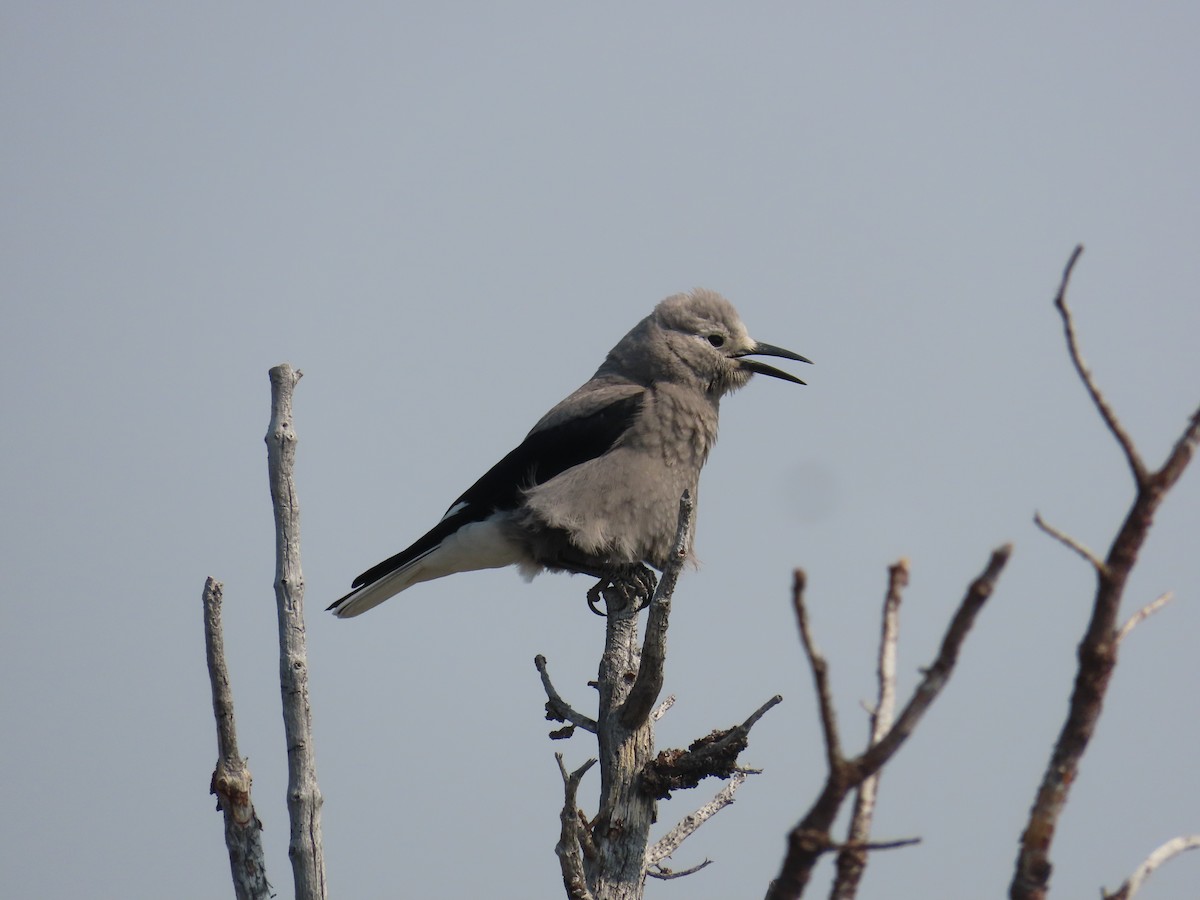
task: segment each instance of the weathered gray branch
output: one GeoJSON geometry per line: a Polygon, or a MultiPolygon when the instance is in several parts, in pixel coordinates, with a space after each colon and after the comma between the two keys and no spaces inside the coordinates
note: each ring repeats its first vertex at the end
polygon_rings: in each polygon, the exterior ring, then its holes
{"type": "Polygon", "coordinates": [[[564,785],[564,803],[560,816],[560,838],[555,849],[558,856],[566,894],[569,900],[595,900],[588,888],[583,863],[582,856],[591,846],[585,823],[581,821],[581,814],[577,805],[577,792],[581,779],[597,760],[589,759],[575,771],[567,773],[561,752],[555,755],[564,785]]]}
{"type": "MultiPolygon", "coordinates": [[[[900,559],[889,568],[889,580],[881,618],[881,632],[877,668],[878,692],[876,704],[871,714],[869,744],[876,744],[890,728],[894,719],[896,699],[896,667],[899,633],[899,608],[904,588],[908,585],[909,571],[907,559],[900,559]]],[[[857,790],[846,843],[838,854],[835,879],[830,900],[851,900],[855,897],[868,861],[866,845],[869,840],[881,771],[877,771],[865,779],[857,790]]]]}
{"type": "Polygon", "coordinates": [[[1166,606],[1173,598],[1173,592],[1168,590],[1138,610],[1122,625],[1117,634],[1118,643],[1122,641],[1142,622],[1166,606]]]}
{"type": "MultiPolygon", "coordinates": [[[[571,726],[576,726],[595,734],[597,726],[594,720],[580,713],[564,700],[554,687],[549,676],[547,659],[539,653],[535,658],[535,663],[548,699],[546,706],[546,718],[550,721],[569,722],[571,726]]],[[[552,733],[551,738],[558,739],[571,736],[568,728],[552,733]]]]}
{"type": "Polygon", "coordinates": [[[672,557],[663,573],[648,612],[645,637],[636,680],[619,713],[622,727],[633,730],[647,720],[661,691],[664,679],[666,643],[672,596],[683,564],[686,559],[691,527],[694,517],[694,503],[689,491],[682,494],[672,557]]]}
{"type": "Polygon", "coordinates": [[[712,861],[706,860],[700,864],[683,871],[671,872],[661,867],[661,861],[668,858],[705,822],[722,809],[734,802],[734,795],[750,774],[761,774],[760,770],[738,769],[729,779],[713,799],[682,819],[647,850],[646,865],[650,876],[658,878],[674,878],[697,871],[712,861]],[[656,874],[655,867],[660,868],[656,874]]]}
{"type": "Polygon", "coordinates": [[[256,814],[251,797],[252,778],[245,760],[239,754],[231,688],[224,652],[221,618],[223,586],[209,576],[205,583],[202,597],[206,651],[218,743],[218,760],[210,782],[210,793],[217,795],[217,808],[223,812],[226,839],[236,900],[263,900],[271,896],[261,839],[262,824],[256,814]]]}
{"type": "Polygon", "coordinates": [[[300,562],[300,511],[293,475],[297,438],[292,419],[292,392],[302,373],[285,363],[270,370],[271,392],[271,419],[266,437],[269,477],[276,529],[276,569],[275,586],[280,644],[280,680],[289,771],[287,797],[290,825],[289,855],[292,865],[297,900],[325,900],[327,892],[320,819],[322,799],[316,776],[303,611],[304,582],[300,562]]]}
{"type": "Polygon", "coordinates": [[[715,799],[682,822],[649,851],[649,830],[656,818],[657,802],[653,782],[654,723],[671,707],[673,696],[658,702],[663,683],[671,598],[689,547],[694,507],[689,493],[681,497],[675,540],[670,558],[648,606],[645,639],[639,645],[637,597],[624,586],[600,584],[589,593],[588,601],[594,612],[602,596],[606,609],[605,645],[595,685],[599,693],[598,713],[594,721],[566,703],[552,685],[544,656],[534,659],[547,696],[547,719],[571,723],[550,737],[565,738],[575,726],[597,733],[601,778],[599,811],[589,826],[575,807],[578,783],[588,765],[569,775],[557,753],[566,793],[558,850],[567,898],[603,898],[607,900],[641,900],[646,878],[675,878],[704,867],[705,863],[682,872],[668,870],[660,863],[685,838],[729,801],[749,770],[736,769],[736,754],[745,746],[748,729],[781,698],[772,698],[739,726],[712,734],[693,744],[689,751],[672,751],[672,760],[683,757],[707,767],[689,786],[708,774],[734,779],[715,799]]]}
{"type": "Polygon", "coordinates": [[[596,856],[585,860],[586,877],[593,894],[606,900],[641,900],[646,876],[645,855],[649,840],[649,830],[656,817],[656,800],[640,790],[640,775],[654,751],[652,710],[662,685],[667,625],[671,596],[684,560],[694,507],[686,492],[682,499],[674,550],[649,606],[646,645],[644,649],[638,643],[638,607],[619,590],[613,589],[603,592],[607,611],[605,644],[597,680],[599,695],[597,730],[601,775],[600,808],[591,830],[596,856]]]}
{"type": "Polygon", "coordinates": [[[1200,834],[1175,837],[1154,850],[1139,866],[1116,892],[1101,891],[1103,900],[1133,900],[1148,876],[1156,869],[1177,855],[1189,850],[1200,849],[1200,834]]]}
{"type": "Polygon", "coordinates": [[[1062,321],[1068,352],[1077,373],[1106,426],[1126,457],[1136,488],[1135,498],[1111,545],[1107,555],[1097,570],[1097,586],[1090,620],[1078,649],[1078,666],[1069,709],[1038,788],[1020,843],[1010,891],[1011,900],[1045,900],[1052,871],[1050,853],[1058,822],[1083,756],[1095,731],[1116,661],[1123,630],[1117,622],[1125,586],[1161,503],[1188,465],[1200,440],[1200,409],[1196,410],[1160,468],[1149,472],[1132,440],[1101,393],[1083,361],[1066,295],[1072,270],[1083,248],[1076,247],[1065,269],[1054,303],[1062,321]]]}

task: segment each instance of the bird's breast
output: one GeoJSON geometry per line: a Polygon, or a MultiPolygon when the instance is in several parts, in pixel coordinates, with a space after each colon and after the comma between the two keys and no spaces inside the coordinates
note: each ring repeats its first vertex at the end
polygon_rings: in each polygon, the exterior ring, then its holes
{"type": "Polygon", "coordinates": [[[718,428],[718,410],[703,392],[682,390],[672,385],[658,386],[651,391],[635,426],[626,437],[627,443],[635,445],[658,458],[667,467],[681,466],[697,469],[703,465],[716,440],[718,428]]]}

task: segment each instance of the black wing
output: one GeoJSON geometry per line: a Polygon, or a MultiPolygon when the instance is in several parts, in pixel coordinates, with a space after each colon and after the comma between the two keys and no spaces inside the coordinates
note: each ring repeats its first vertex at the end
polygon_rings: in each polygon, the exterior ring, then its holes
{"type": "Polygon", "coordinates": [[[642,408],[644,396],[640,393],[616,401],[588,415],[530,433],[520,445],[504,457],[460,496],[449,508],[454,511],[409,547],[359,575],[351,585],[354,589],[373,582],[431,551],[448,536],[467,524],[486,519],[497,511],[514,509],[519,505],[523,491],[532,486],[543,483],[568,469],[605,454],[628,429],[642,408]]]}

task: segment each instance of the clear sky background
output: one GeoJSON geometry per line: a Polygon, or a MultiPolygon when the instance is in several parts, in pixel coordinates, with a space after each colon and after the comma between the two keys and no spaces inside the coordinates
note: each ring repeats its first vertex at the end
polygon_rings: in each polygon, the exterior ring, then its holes
{"type": "MultiPolygon", "coordinates": [[[[812,357],[805,388],[761,378],[724,403],[721,439],[702,480],[697,571],[686,572],[675,599],[666,687],[679,701],[659,727],[659,746],[678,746],[742,719],[777,691],[786,699],[756,727],[742,762],[764,768],[670,863],[716,862],[685,881],[649,884],[651,898],[759,897],[781,862],[784,838],[824,779],[820,733],[787,593],[793,566],[808,569],[814,628],[830,662],[847,741],[862,739],[886,565],[905,554],[913,564],[903,617],[902,688],[911,689],[964,589],[997,544],[1015,541],[1015,557],[967,644],[955,679],[884,777],[875,835],[924,838],[920,846],[873,856],[861,897],[997,897],[1007,890],[1020,830],[1065,709],[1094,581],[1086,565],[1033,528],[1033,511],[1103,551],[1133,495],[1123,462],[1070,369],[1051,299],[1072,246],[1087,245],[1071,290],[1086,358],[1147,457],[1157,465],[1200,400],[1200,6],[1190,2],[1062,4],[360,4],[5,3],[0,26],[3,232],[0,706],[0,864],[6,897],[205,898],[232,896],[219,816],[207,791],[216,751],[201,628],[201,590],[206,574],[226,583],[225,624],[242,750],[249,758],[273,883],[291,895],[273,593],[273,535],[265,462],[269,366],[287,360],[305,372],[295,397],[311,681],[330,893],[341,898],[561,897],[555,845],[562,794],[553,751],[575,766],[594,752],[588,736],[551,744],[533,657],[542,652],[563,695],[589,708],[603,625],[584,606],[585,579],[490,571],[422,585],[360,619],[338,622],[322,611],[359,572],[414,540],[557,400],[589,377],[610,347],[665,295],[703,284],[731,298],[755,336],[812,357]]],[[[1127,613],[1171,588],[1178,600],[1127,640],[1101,725],[1053,849],[1055,897],[1083,897],[1116,885],[1162,840],[1199,829],[1200,473],[1190,470],[1163,508],[1127,593],[1127,613]]],[[[1154,876],[1145,897],[1195,899],[1200,860],[1183,857],[1154,876]]],[[[663,830],[720,788],[714,781],[661,807],[663,830]]],[[[598,778],[590,775],[579,798],[594,813],[598,778]]]]}

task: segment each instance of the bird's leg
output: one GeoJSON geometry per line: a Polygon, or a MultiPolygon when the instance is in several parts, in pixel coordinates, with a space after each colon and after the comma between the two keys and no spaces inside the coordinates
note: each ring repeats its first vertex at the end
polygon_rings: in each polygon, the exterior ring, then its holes
{"type": "Polygon", "coordinates": [[[587,554],[572,544],[567,533],[559,530],[548,529],[539,534],[540,543],[533,547],[536,559],[549,570],[585,574],[600,579],[586,594],[588,606],[595,615],[606,616],[608,611],[600,611],[599,604],[603,598],[606,610],[618,603],[621,609],[636,601],[636,611],[641,611],[649,604],[657,585],[657,575],[643,563],[614,563],[601,557],[587,554]]]}
{"type": "Polygon", "coordinates": [[[620,597],[624,604],[637,602],[636,611],[640,611],[648,606],[657,586],[657,577],[651,569],[643,564],[633,564],[613,570],[606,579],[612,590],[620,597]]]}

